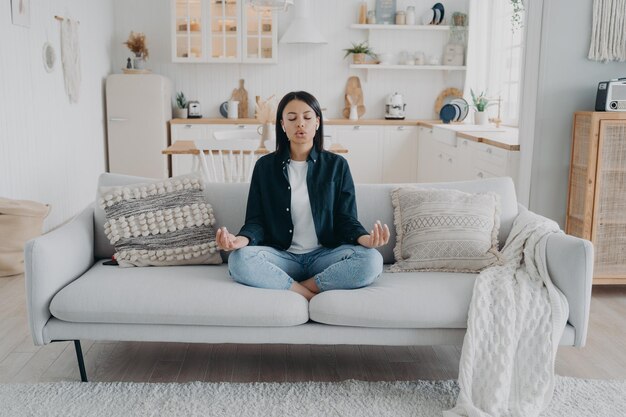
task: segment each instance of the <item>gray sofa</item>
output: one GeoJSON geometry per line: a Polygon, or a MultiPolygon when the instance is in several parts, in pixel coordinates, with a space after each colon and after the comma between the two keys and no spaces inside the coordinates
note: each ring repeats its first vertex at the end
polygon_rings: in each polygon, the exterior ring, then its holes
{"type": "MultiPolygon", "coordinates": [[[[104,340],[223,343],[353,344],[378,345],[429,345],[462,343],[475,274],[430,272],[384,273],[371,286],[356,290],[323,292],[307,303],[304,297],[290,291],[251,288],[234,282],[228,275],[226,263],[221,265],[127,268],[102,265],[114,252],[103,232],[104,212],[93,203],[72,220],[55,230],[27,243],[25,251],[26,283],[30,329],[36,346],[67,339],[75,341],[82,378],[86,380],[80,347],[80,339],[104,340]]],[[[593,252],[591,242],[563,234],[554,234],[549,239],[546,252],[548,270],[554,283],[567,297],[569,304],[569,320],[561,341],[563,345],[583,346],[586,338],[591,291],[593,252]]],[[[451,188],[469,192],[494,191],[501,195],[501,228],[498,241],[503,244],[519,211],[526,209],[517,203],[513,182],[508,177],[452,183],[419,184],[423,187],[451,188]]],[[[208,184],[205,193],[213,207],[217,223],[235,232],[243,223],[248,184],[208,184]]],[[[379,219],[392,227],[394,217],[389,193],[395,186],[391,184],[369,185],[356,186],[359,219],[367,227],[379,219]]],[[[103,173],[99,186],[130,184],[144,179],[103,173]]],[[[380,249],[386,263],[393,263],[394,227],[389,243],[380,249]]]]}

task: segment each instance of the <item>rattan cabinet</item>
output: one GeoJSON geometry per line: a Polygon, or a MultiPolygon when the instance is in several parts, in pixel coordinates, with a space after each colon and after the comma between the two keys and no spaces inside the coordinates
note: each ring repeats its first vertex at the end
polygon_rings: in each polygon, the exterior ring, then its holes
{"type": "Polygon", "coordinates": [[[594,284],[626,284],[626,113],[598,112],[576,112],[574,116],[573,131],[573,139],[570,168],[568,205],[566,223],[566,233],[593,241],[594,246],[595,259],[594,272],[594,284]]]}

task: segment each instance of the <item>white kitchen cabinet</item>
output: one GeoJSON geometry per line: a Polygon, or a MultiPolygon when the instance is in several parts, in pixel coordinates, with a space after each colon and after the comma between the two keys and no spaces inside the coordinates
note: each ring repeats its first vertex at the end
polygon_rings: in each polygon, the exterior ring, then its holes
{"type": "Polygon", "coordinates": [[[418,156],[418,128],[414,126],[388,126],[384,127],[384,136],[382,142],[382,159],[383,173],[382,182],[387,183],[411,183],[416,182],[417,178],[418,156]]]}
{"type": "Polygon", "coordinates": [[[214,63],[277,63],[278,42],[277,37],[277,14],[270,10],[257,11],[246,0],[171,0],[172,30],[172,62],[187,63],[209,62],[214,63]]]}
{"type": "Polygon", "coordinates": [[[506,176],[511,176],[516,184],[519,164],[519,151],[508,150],[487,144],[460,137],[453,130],[419,127],[419,136],[418,182],[427,182],[457,181],[506,176]]]}
{"type": "MultiPolygon", "coordinates": [[[[200,124],[176,124],[171,126],[171,139],[172,143],[180,140],[193,141],[206,139],[208,136],[208,126],[200,124]]],[[[172,174],[173,176],[186,174],[191,172],[193,159],[193,155],[176,155],[172,157],[172,174]]]]}
{"type": "Polygon", "coordinates": [[[347,125],[349,126],[337,126],[335,130],[336,137],[335,142],[341,145],[348,150],[348,153],[343,155],[348,161],[353,179],[355,183],[381,183],[383,179],[383,159],[382,154],[383,150],[382,141],[384,132],[381,126],[347,125]]]}
{"type": "Polygon", "coordinates": [[[438,162],[436,156],[435,143],[433,139],[433,129],[428,127],[418,127],[418,152],[417,175],[417,182],[436,182],[439,174],[438,162]]]}

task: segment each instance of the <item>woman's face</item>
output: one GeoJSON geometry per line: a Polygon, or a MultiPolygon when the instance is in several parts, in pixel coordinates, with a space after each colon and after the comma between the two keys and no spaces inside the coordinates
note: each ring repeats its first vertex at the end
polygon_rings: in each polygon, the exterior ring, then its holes
{"type": "Polygon", "coordinates": [[[282,116],[281,124],[287,136],[292,144],[298,144],[302,145],[312,143],[317,129],[319,126],[319,119],[312,108],[304,102],[299,100],[293,100],[285,106],[282,116]]]}

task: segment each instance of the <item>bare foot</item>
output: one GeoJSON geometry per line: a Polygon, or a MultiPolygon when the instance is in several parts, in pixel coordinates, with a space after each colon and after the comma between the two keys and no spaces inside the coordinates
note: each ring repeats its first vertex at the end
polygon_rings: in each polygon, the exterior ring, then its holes
{"type": "Polygon", "coordinates": [[[316,294],[318,294],[320,291],[316,283],[315,278],[316,277],[312,277],[308,279],[304,281],[303,281],[299,283],[310,291],[316,294]]]}
{"type": "Polygon", "coordinates": [[[302,295],[308,300],[309,300],[315,296],[316,294],[308,289],[308,288],[300,284],[301,283],[294,282],[290,288],[288,289],[302,295]]]}

